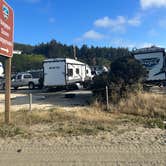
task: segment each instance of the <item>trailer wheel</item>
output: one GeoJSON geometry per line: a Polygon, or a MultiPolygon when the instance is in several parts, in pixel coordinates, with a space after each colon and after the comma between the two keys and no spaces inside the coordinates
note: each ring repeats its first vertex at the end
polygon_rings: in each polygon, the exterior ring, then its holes
{"type": "Polygon", "coordinates": [[[30,88],[31,90],[35,88],[35,86],[33,82],[30,82],[28,86],[29,86],[29,90],[30,88]]]}

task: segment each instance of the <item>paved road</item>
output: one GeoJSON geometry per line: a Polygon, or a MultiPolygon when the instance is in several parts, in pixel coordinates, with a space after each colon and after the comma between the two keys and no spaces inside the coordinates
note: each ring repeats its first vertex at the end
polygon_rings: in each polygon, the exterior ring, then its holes
{"type": "MultiPolygon", "coordinates": [[[[58,107],[70,107],[83,106],[87,106],[92,95],[92,93],[91,91],[83,90],[69,91],[49,92],[42,92],[38,90],[30,91],[23,89],[22,90],[14,91],[11,95],[12,106],[11,109],[15,111],[17,111],[23,109],[28,109],[29,107],[29,99],[28,94],[31,93],[32,93],[33,98],[32,103],[32,108],[34,109],[38,108],[47,109],[58,107]],[[66,95],[67,94],[74,94],[76,95],[72,98],[65,97],[66,95]]],[[[4,110],[4,101],[5,103],[4,93],[1,93],[0,96],[0,112],[3,112],[4,110]]]]}

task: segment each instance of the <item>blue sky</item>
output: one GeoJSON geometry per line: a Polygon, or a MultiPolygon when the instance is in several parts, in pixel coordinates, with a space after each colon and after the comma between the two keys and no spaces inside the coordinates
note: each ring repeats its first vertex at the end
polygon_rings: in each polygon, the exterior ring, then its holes
{"type": "Polygon", "coordinates": [[[152,45],[156,45],[166,47],[166,0],[5,0],[13,7],[15,14],[15,34],[14,36],[15,42],[30,44],[34,45],[43,42],[47,42],[54,39],[64,44],[74,44],[80,46],[83,44],[98,46],[110,46],[117,47],[119,46],[132,48],[135,47],[142,47],[152,45]]]}

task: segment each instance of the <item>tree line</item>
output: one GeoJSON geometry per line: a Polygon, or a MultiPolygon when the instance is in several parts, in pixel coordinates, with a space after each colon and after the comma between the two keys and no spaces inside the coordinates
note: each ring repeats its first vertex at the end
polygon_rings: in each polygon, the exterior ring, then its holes
{"type": "MultiPolygon", "coordinates": [[[[22,51],[22,55],[14,55],[12,59],[12,72],[21,72],[29,70],[42,68],[42,63],[44,59],[53,58],[74,58],[74,54],[73,45],[68,45],[60,43],[55,40],[51,40],[50,42],[45,43],[41,43],[37,45],[31,45],[18,43],[14,43],[14,50],[18,50],[22,51]]],[[[82,45],[82,47],[77,47],[76,45],[76,52],[78,60],[79,60],[88,64],[92,66],[93,65],[104,65],[108,67],[109,67],[112,62],[121,57],[127,56],[130,54],[128,49],[127,48],[123,48],[103,47],[96,47],[92,46],[82,45]]],[[[4,63],[4,58],[0,56],[0,61],[4,63]]]]}
{"type": "MultiPolygon", "coordinates": [[[[128,49],[127,48],[123,48],[103,47],[97,47],[84,45],[81,47],[77,47],[76,45],[76,52],[78,60],[82,61],[90,65],[103,65],[110,66],[110,63],[121,57],[127,56],[130,54],[128,49]]],[[[21,50],[24,56],[28,55],[32,55],[31,57],[32,59],[40,55],[40,58],[38,59],[42,60],[43,58],[47,59],[48,58],[74,58],[74,54],[73,47],[72,45],[68,45],[60,43],[55,40],[51,40],[50,42],[45,43],[41,43],[35,46],[17,43],[14,44],[14,49],[17,50],[21,50]],[[41,57],[42,55],[43,57],[42,59],[41,57]]],[[[19,59],[16,60],[19,61],[19,59]]]]}

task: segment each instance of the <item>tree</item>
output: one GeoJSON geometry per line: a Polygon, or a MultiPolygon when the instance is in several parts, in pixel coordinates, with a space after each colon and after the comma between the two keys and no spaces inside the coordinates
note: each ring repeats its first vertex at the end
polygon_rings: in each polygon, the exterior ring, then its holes
{"type": "Polygon", "coordinates": [[[140,82],[145,78],[147,71],[143,67],[138,60],[135,59],[131,56],[127,56],[118,59],[111,64],[111,69],[109,74],[110,80],[111,81],[115,83],[117,83],[124,82],[122,83],[126,85],[129,84],[134,84],[140,82]]]}
{"type": "Polygon", "coordinates": [[[108,74],[104,73],[103,75],[97,76],[94,80],[94,94],[100,98],[98,99],[104,99],[105,97],[105,87],[108,86],[109,88],[110,99],[113,103],[117,103],[123,97],[127,97],[127,96],[130,92],[134,92],[139,87],[138,85],[142,83],[142,82],[146,76],[147,72],[145,68],[140,64],[140,62],[135,59],[131,56],[125,56],[127,57],[122,57],[116,60],[111,64],[110,71],[108,74]]]}
{"type": "Polygon", "coordinates": [[[12,59],[12,72],[16,73],[17,72],[24,72],[28,70],[39,69],[43,68],[42,67],[43,60],[45,59],[43,55],[14,55],[12,59]]]}

